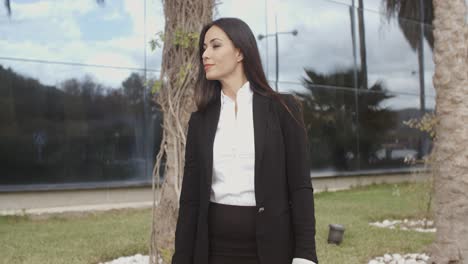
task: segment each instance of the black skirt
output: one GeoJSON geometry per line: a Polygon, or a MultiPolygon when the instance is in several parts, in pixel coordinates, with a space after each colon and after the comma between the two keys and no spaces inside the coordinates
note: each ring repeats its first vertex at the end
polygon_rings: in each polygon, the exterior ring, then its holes
{"type": "Polygon", "coordinates": [[[209,258],[209,264],[258,264],[255,230],[256,206],[245,206],[229,205],[210,202],[209,211],[209,237],[210,241],[209,258]]]}

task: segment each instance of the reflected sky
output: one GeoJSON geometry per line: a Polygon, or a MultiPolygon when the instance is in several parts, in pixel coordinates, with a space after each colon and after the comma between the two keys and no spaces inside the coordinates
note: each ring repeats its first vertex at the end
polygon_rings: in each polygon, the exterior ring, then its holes
{"type": "MultiPolygon", "coordinates": [[[[280,35],[279,42],[280,74],[280,91],[303,91],[300,84],[305,68],[312,69],[317,72],[331,74],[344,68],[352,68],[354,63],[351,28],[351,18],[350,11],[353,10],[355,16],[356,38],[359,38],[357,18],[357,9],[349,8],[352,1],[322,0],[297,0],[290,2],[275,0],[259,1],[246,11],[247,1],[225,0],[220,7],[220,16],[234,16],[242,18],[250,25],[255,35],[275,33],[275,18],[278,20],[278,32],[298,30],[298,36],[286,35],[280,35]]],[[[381,1],[376,0],[364,1],[365,9],[364,13],[369,85],[382,80],[385,87],[393,93],[409,96],[416,96],[416,104],[411,105],[412,100],[400,100],[398,96],[391,102],[391,106],[404,108],[410,106],[419,107],[419,72],[417,51],[411,49],[402,32],[396,20],[388,21],[384,15],[381,1]]],[[[275,81],[275,39],[271,37],[257,42],[263,55],[262,59],[270,81],[275,81]]],[[[424,40],[424,78],[426,82],[426,95],[431,96],[435,95],[432,83],[433,66],[432,59],[432,52],[428,44],[424,40]]],[[[359,39],[357,39],[357,65],[360,66],[359,49],[359,39]]],[[[415,23],[409,19],[406,23],[415,23]]]]}
{"type": "MultiPolygon", "coordinates": [[[[53,85],[68,78],[90,75],[98,81],[110,86],[117,87],[128,75],[128,71],[96,66],[107,66],[125,69],[143,69],[159,70],[161,61],[161,49],[151,52],[147,43],[155,33],[164,29],[164,19],[161,0],[136,1],[132,0],[120,0],[108,1],[102,6],[93,1],[79,1],[29,0],[27,1],[11,1],[12,16],[8,19],[4,6],[0,6],[0,63],[6,67],[12,67],[15,71],[41,80],[42,84],[53,85]],[[51,67],[43,63],[48,61],[78,64],[74,71],[50,71],[51,67]],[[41,62],[23,62],[16,59],[33,59],[41,62]]],[[[275,17],[278,31],[298,30],[298,35],[280,35],[279,42],[280,74],[280,91],[291,91],[291,86],[300,89],[300,79],[305,76],[304,69],[308,68],[320,73],[332,73],[340,69],[353,67],[354,63],[351,29],[350,6],[353,0],[297,0],[291,1],[269,0],[223,0],[215,12],[215,18],[224,17],[239,17],[249,24],[255,35],[275,32],[275,17]],[[295,83],[299,85],[286,85],[286,83],[295,83]]],[[[419,94],[419,84],[417,52],[412,50],[406,41],[396,21],[387,22],[383,17],[380,0],[365,0],[365,25],[369,84],[382,80],[390,92],[415,95],[419,94]]],[[[264,66],[270,81],[275,81],[275,39],[271,37],[258,42],[264,66]]],[[[425,63],[426,95],[435,96],[432,82],[433,65],[431,51],[426,42],[424,49],[425,63]]],[[[359,54],[356,63],[360,65],[359,54]]],[[[351,9],[357,18],[356,10],[351,9]]],[[[401,102],[402,107],[408,104],[401,102]]]]}
{"type": "Polygon", "coordinates": [[[0,51],[1,63],[6,67],[13,67],[15,71],[41,80],[43,84],[52,85],[57,81],[89,74],[98,81],[111,86],[116,86],[129,75],[124,70],[120,76],[118,71],[101,67],[77,67],[75,72],[68,71],[68,75],[56,76],[61,72],[49,72],[46,62],[70,63],[68,64],[108,66],[131,69],[144,69],[145,55],[145,47],[150,57],[148,67],[158,71],[161,59],[160,52],[151,53],[145,42],[156,32],[164,29],[164,19],[160,1],[154,0],[146,0],[146,6],[147,14],[145,22],[145,1],[120,0],[116,1],[106,1],[105,5],[100,5],[93,1],[73,1],[31,0],[27,1],[11,1],[12,17],[7,18],[4,4],[0,8],[1,15],[0,20],[0,51]],[[25,63],[16,61],[23,59],[38,61],[25,63]]]}

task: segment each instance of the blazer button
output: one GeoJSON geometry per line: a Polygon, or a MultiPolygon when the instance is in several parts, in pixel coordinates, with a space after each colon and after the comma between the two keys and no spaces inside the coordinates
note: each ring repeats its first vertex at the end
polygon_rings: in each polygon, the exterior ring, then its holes
{"type": "Polygon", "coordinates": [[[258,210],[258,213],[263,213],[264,211],[264,207],[260,207],[258,210]]]}

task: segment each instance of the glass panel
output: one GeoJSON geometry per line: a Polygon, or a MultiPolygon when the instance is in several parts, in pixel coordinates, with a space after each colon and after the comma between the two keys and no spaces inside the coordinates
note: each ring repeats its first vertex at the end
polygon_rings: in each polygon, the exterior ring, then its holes
{"type": "Polygon", "coordinates": [[[30,1],[11,1],[11,18],[7,17],[7,12],[1,12],[0,35],[0,57],[7,57],[19,60],[39,60],[45,62],[61,62],[77,64],[114,66],[115,67],[140,68],[144,67],[144,14],[144,1],[105,1],[101,4],[94,0],[86,1],[70,1],[32,0],[30,1]]]}
{"type": "MultiPolygon", "coordinates": [[[[387,1],[388,0],[359,0],[355,0],[355,6],[358,8],[362,7],[361,6],[361,1],[362,1],[362,6],[364,9],[364,10],[369,12],[385,14],[385,9],[387,1]]],[[[416,0],[414,1],[418,1],[420,0],[416,0]]]]}
{"type": "Polygon", "coordinates": [[[350,6],[352,5],[352,1],[354,0],[327,0],[325,1],[333,2],[339,4],[344,4],[350,6]]]}
{"type": "Polygon", "coordinates": [[[404,124],[407,120],[421,117],[422,113],[419,107],[419,96],[397,95],[366,92],[362,91],[359,96],[359,122],[360,126],[359,133],[360,138],[359,143],[361,162],[361,169],[378,169],[399,168],[412,165],[404,161],[409,158],[420,158],[428,153],[431,147],[431,143],[428,137],[421,132],[404,124]]]}
{"type": "Polygon", "coordinates": [[[155,73],[159,79],[159,72],[161,67],[162,59],[162,47],[163,43],[160,39],[157,34],[164,31],[164,25],[165,21],[163,8],[162,1],[156,0],[146,0],[146,43],[144,43],[146,50],[146,61],[147,69],[155,73]],[[151,50],[151,45],[148,43],[152,40],[157,40],[161,46],[155,49],[156,50],[151,50]]]}
{"type": "MultiPolygon", "coordinates": [[[[297,82],[306,76],[305,69],[320,73],[325,73],[333,76],[336,71],[346,71],[354,67],[350,6],[330,1],[305,1],[293,5],[283,1],[278,2],[277,9],[278,32],[284,32],[278,35],[278,47],[279,81],[297,82]],[[290,33],[295,29],[299,33],[295,36],[290,33]]],[[[269,48],[268,57],[268,76],[270,81],[276,81],[275,70],[276,72],[275,36],[267,38],[269,48]]],[[[275,25],[271,25],[269,33],[274,33],[275,25]]],[[[274,21],[275,17],[271,13],[269,21],[274,21]]],[[[266,45],[265,40],[261,40],[259,45],[266,45]]],[[[338,85],[341,81],[337,80],[333,82],[338,85]]]]}
{"type": "MultiPolygon", "coordinates": [[[[433,59],[433,51],[431,46],[433,46],[433,41],[430,37],[426,37],[424,43],[424,72],[425,88],[425,92],[426,96],[428,96],[435,97],[436,93],[434,87],[432,78],[433,78],[435,67],[433,59]]],[[[432,32],[433,28],[433,27],[429,25],[425,25],[425,28],[426,32],[432,32]]]]}
{"type": "MultiPolygon", "coordinates": [[[[408,41],[405,37],[399,25],[395,23],[381,23],[382,16],[372,12],[364,12],[365,18],[364,29],[366,38],[365,43],[365,47],[366,54],[360,53],[359,58],[360,65],[367,66],[367,77],[369,83],[381,82],[389,90],[393,93],[412,95],[419,95],[419,75],[418,52],[412,49],[408,41]]],[[[418,25],[414,23],[407,21],[401,25],[410,27],[418,25]]]]}
{"type": "Polygon", "coordinates": [[[296,85],[282,83],[281,89],[289,91],[296,94],[301,98],[304,109],[304,121],[308,131],[309,139],[311,168],[313,172],[327,174],[339,171],[347,171],[357,169],[357,148],[355,119],[356,115],[355,106],[356,98],[354,89],[346,87],[333,87],[330,85],[321,85],[313,83],[321,77],[313,75],[307,78],[308,82],[301,88],[296,85]]]}
{"type": "Polygon", "coordinates": [[[21,184],[47,184],[128,181],[149,181],[152,161],[148,159],[147,148],[157,149],[156,140],[157,133],[147,133],[148,126],[157,132],[160,128],[158,118],[159,113],[152,110],[150,119],[145,120],[144,84],[143,71],[139,71],[97,67],[83,67],[25,62],[16,62],[0,60],[0,90],[1,98],[0,111],[2,115],[0,122],[0,163],[4,164],[0,181],[0,185],[21,184]],[[34,69],[43,69],[45,74],[41,79],[37,73],[34,69]],[[29,74],[24,72],[31,72],[37,74],[29,74]]]}
{"type": "MultiPolygon", "coordinates": [[[[273,30],[271,24],[273,20],[269,21],[271,17],[267,16],[274,8],[274,1],[270,0],[255,1],[245,0],[223,0],[217,7],[214,13],[214,20],[223,17],[236,17],[241,19],[248,24],[253,33],[256,37],[261,34],[266,34],[266,32],[273,30]],[[246,6],[249,9],[246,11],[246,6]]],[[[259,48],[263,66],[266,72],[268,65],[265,58],[269,47],[261,45],[263,41],[258,41],[259,48]]]]}
{"type": "MultiPolygon", "coordinates": [[[[67,1],[29,0],[31,1],[11,1],[11,18],[4,11],[1,16],[0,31],[0,70],[0,163],[5,164],[0,181],[0,188],[15,185],[45,184],[43,188],[55,188],[66,182],[78,186],[119,186],[128,183],[149,182],[155,155],[158,151],[161,132],[160,125],[162,118],[147,92],[145,85],[146,78],[153,80],[159,77],[161,51],[148,52],[150,37],[163,28],[162,2],[156,0],[134,1],[104,1],[103,5],[95,1],[67,1]]],[[[5,11],[2,4],[0,10],[5,11]]]]}
{"type": "Polygon", "coordinates": [[[261,54],[265,71],[269,80],[275,88],[276,76],[276,48],[275,35],[276,29],[275,20],[277,20],[278,40],[279,82],[287,82],[300,83],[300,79],[305,76],[303,68],[309,68],[321,73],[328,72],[334,72],[338,69],[348,69],[354,66],[350,16],[350,7],[343,3],[350,1],[338,1],[320,0],[316,1],[302,0],[293,3],[274,0],[263,1],[231,0],[220,4],[218,17],[234,16],[243,19],[251,28],[256,36],[262,34],[268,36],[257,41],[261,54]],[[254,10],[259,12],[245,12],[245,5],[254,10]],[[291,33],[297,29],[297,36],[291,33]]]}
{"type": "MultiPolygon", "coordinates": [[[[433,7],[432,0],[419,0],[401,1],[379,0],[362,0],[364,9],[371,12],[378,13],[385,15],[387,8],[390,10],[395,10],[395,15],[401,19],[406,20],[410,20],[414,22],[419,22],[420,18],[419,16],[420,12],[420,2],[424,3],[423,4],[423,10],[425,19],[425,23],[432,24],[433,7]],[[391,4],[387,7],[387,3],[391,4]]],[[[357,7],[361,6],[359,0],[354,0],[357,7]]]]}

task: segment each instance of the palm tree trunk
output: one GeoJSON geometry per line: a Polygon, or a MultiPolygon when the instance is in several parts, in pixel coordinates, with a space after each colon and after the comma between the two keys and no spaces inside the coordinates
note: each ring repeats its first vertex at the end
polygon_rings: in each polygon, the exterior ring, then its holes
{"type": "Polygon", "coordinates": [[[433,170],[435,174],[434,190],[435,206],[435,221],[437,229],[436,238],[432,246],[430,263],[446,263],[457,264],[468,263],[468,130],[468,63],[467,59],[468,43],[468,31],[465,19],[466,11],[466,5],[465,0],[433,0],[435,18],[433,23],[434,27],[435,46],[434,50],[435,72],[433,79],[437,93],[436,102],[436,113],[438,120],[434,152],[434,165],[433,170]]]}
{"type": "Polygon", "coordinates": [[[158,180],[161,157],[166,156],[164,181],[156,198],[156,189],[153,184],[155,202],[153,208],[153,219],[150,250],[150,264],[158,263],[158,259],[162,256],[164,263],[169,262],[168,258],[173,250],[175,229],[178,212],[180,191],[183,174],[187,126],[190,115],[196,108],[192,99],[193,95],[193,86],[195,82],[198,70],[198,39],[196,38],[204,25],[212,20],[212,12],[214,5],[214,0],[167,0],[163,2],[166,21],[165,23],[164,42],[161,73],[161,88],[156,100],[164,114],[162,139],[155,167],[155,172],[153,176],[153,182],[158,180]]]}

